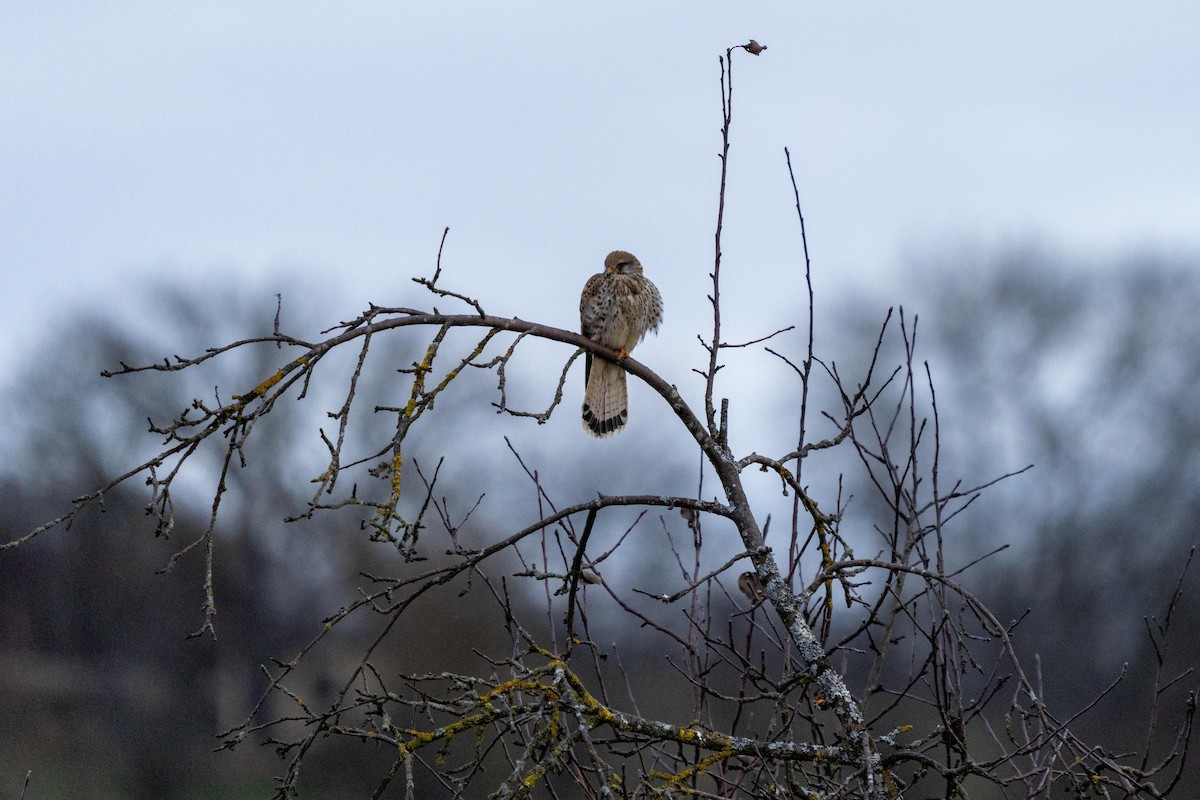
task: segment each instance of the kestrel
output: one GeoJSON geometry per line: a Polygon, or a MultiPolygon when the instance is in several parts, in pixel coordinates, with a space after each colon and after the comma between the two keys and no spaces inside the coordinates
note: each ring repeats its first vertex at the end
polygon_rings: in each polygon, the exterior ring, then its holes
{"type": "MultiPolygon", "coordinates": [[[[662,320],[662,301],[658,289],[643,274],[643,268],[638,259],[626,251],[614,251],[605,258],[605,272],[594,275],[585,283],[580,301],[581,330],[583,334],[601,344],[618,351],[620,359],[624,359],[649,330],[657,330],[662,320]]],[[[600,359],[594,361],[590,351],[585,360],[585,392],[582,410],[583,427],[594,437],[604,437],[614,433],[624,426],[628,418],[626,379],[625,372],[619,365],[600,359]]]]}

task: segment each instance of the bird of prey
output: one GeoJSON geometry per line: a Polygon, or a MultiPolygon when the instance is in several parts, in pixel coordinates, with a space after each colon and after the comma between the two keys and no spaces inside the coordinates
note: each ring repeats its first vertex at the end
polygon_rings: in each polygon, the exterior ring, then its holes
{"type": "MultiPolygon", "coordinates": [[[[623,360],[648,331],[657,330],[662,320],[663,308],[659,290],[644,276],[642,266],[636,257],[627,252],[617,250],[606,256],[604,272],[591,276],[584,286],[580,301],[581,330],[584,335],[607,347],[618,351],[618,357],[623,360]]],[[[626,425],[628,410],[625,372],[618,364],[594,358],[589,351],[585,361],[585,392],[582,410],[583,427],[593,437],[607,437],[626,425]]]]}

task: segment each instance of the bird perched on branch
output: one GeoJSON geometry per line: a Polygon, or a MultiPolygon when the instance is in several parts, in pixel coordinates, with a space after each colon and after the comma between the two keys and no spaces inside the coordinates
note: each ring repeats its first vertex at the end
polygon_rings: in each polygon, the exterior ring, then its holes
{"type": "MultiPolygon", "coordinates": [[[[605,271],[592,276],[585,284],[580,301],[581,330],[584,335],[607,347],[618,351],[618,358],[623,360],[648,331],[657,330],[662,320],[662,301],[658,289],[644,276],[642,266],[636,257],[625,251],[614,251],[605,258],[605,271]]],[[[582,410],[583,425],[590,435],[601,437],[611,435],[625,425],[628,417],[626,380],[625,371],[617,364],[600,359],[594,360],[590,351],[585,358],[585,392],[582,410]]]]}
{"type": "Polygon", "coordinates": [[[759,55],[764,51],[768,49],[766,45],[763,45],[751,38],[748,43],[744,45],[740,45],[741,48],[753,55],[759,55]]]}

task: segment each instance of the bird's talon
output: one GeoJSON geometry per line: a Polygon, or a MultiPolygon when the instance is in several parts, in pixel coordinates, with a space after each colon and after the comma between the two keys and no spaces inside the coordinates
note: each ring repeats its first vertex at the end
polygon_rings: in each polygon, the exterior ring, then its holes
{"type": "Polygon", "coordinates": [[[617,357],[618,361],[623,361],[627,359],[630,354],[628,350],[623,347],[618,350],[618,355],[617,357]]]}

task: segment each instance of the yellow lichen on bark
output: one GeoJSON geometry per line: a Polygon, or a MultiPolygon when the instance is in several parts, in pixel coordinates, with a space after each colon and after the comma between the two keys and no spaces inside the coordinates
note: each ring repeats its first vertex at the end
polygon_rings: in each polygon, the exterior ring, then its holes
{"type": "Polygon", "coordinates": [[[263,395],[274,386],[281,381],[285,374],[284,370],[280,369],[249,392],[243,395],[233,395],[233,399],[243,403],[243,404],[263,395]]]}
{"type": "Polygon", "coordinates": [[[525,691],[538,692],[544,694],[552,700],[557,701],[558,695],[554,689],[536,681],[518,678],[506,681],[480,696],[480,701],[486,703],[495,697],[515,691],[525,691]]]}
{"type": "Polygon", "coordinates": [[[401,489],[401,481],[403,462],[403,458],[401,450],[397,447],[394,452],[392,460],[392,472],[390,481],[393,501],[398,501],[401,489]]]}
{"type": "Polygon", "coordinates": [[[676,774],[662,773],[653,771],[649,773],[650,777],[664,780],[671,786],[679,788],[682,783],[689,780],[695,775],[704,773],[712,766],[731,757],[734,753],[729,746],[721,750],[712,753],[686,769],[676,774]]]}

